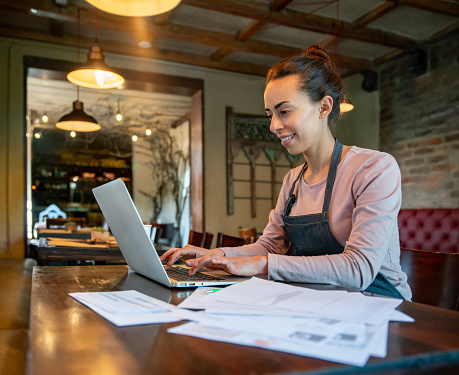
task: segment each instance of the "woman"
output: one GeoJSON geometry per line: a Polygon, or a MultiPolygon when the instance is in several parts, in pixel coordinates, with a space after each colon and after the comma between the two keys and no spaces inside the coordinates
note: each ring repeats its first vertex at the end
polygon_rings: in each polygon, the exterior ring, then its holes
{"type": "Polygon", "coordinates": [[[264,98],[267,116],[271,119],[270,129],[292,155],[303,154],[306,161],[304,165],[291,170],[285,177],[276,207],[270,214],[269,222],[262,235],[256,243],[236,248],[226,248],[207,250],[187,245],[182,249],[171,249],[163,255],[162,260],[170,258],[166,268],[180,258],[186,258],[192,275],[204,266],[221,268],[232,274],[245,275],[267,274],[270,279],[283,281],[334,284],[403,299],[411,300],[411,293],[406,276],[401,269],[397,217],[401,202],[400,171],[394,158],[387,154],[354,146],[344,146],[332,136],[330,128],[338,119],[344,95],[342,81],[334,69],[327,52],[317,46],[312,46],[304,53],[281,61],[272,67],[268,74],[264,98]]]}

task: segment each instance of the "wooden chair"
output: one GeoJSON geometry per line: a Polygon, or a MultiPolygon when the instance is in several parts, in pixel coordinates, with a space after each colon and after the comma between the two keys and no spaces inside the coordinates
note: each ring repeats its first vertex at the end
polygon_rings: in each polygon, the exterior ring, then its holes
{"type": "Polygon", "coordinates": [[[408,282],[412,291],[412,301],[454,310],[459,310],[459,253],[444,253],[401,248],[401,264],[402,270],[408,275],[408,282]]]}
{"type": "Polygon", "coordinates": [[[239,235],[242,238],[252,237],[256,237],[257,235],[256,229],[255,227],[251,228],[238,227],[239,235]]]}
{"type": "Polygon", "coordinates": [[[217,248],[222,247],[236,247],[245,245],[251,242],[248,242],[249,238],[243,238],[226,235],[220,232],[217,235],[217,241],[216,246],[217,248]]]}
{"type": "Polygon", "coordinates": [[[209,232],[203,233],[192,230],[190,230],[188,244],[204,248],[209,249],[211,248],[212,242],[214,236],[213,234],[209,232]]]}
{"type": "Polygon", "coordinates": [[[240,238],[244,238],[247,239],[247,244],[252,243],[257,241],[257,239],[258,237],[255,226],[254,228],[247,228],[239,227],[238,229],[240,238]]]}

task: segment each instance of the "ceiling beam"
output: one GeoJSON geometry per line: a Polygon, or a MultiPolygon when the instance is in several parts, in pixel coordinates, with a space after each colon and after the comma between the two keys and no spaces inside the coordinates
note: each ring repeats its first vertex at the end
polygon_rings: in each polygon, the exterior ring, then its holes
{"type": "MultiPolygon", "coordinates": [[[[154,45],[149,49],[144,49],[133,47],[131,43],[126,42],[103,40],[103,51],[127,55],[155,59],[204,67],[260,76],[266,75],[267,67],[262,66],[245,62],[224,62],[212,61],[206,57],[184,52],[177,51],[163,50],[154,45]]],[[[48,33],[41,31],[26,30],[25,28],[0,25],[0,35],[23,39],[47,42],[74,47],[77,45],[77,37],[70,35],[66,35],[62,38],[52,37],[48,33]]],[[[90,46],[93,42],[93,38],[84,37],[80,37],[80,44],[90,46]]]]}
{"type": "MultiPolygon", "coordinates": [[[[234,35],[184,26],[167,24],[163,26],[157,26],[152,23],[142,23],[143,35],[154,35],[156,41],[160,38],[169,38],[189,41],[226,50],[219,52],[223,55],[214,54],[210,60],[212,66],[233,50],[238,50],[250,53],[267,54],[277,56],[281,58],[299,53],[300,49],[283,45],[259,41],[234,39],[234,35]]],[[[129,17],[117,17],[115,23],[112,18],[102,14],[99,18],[99,28],[108,31],[106,35],[116,35],[121,31],[127,35],[126,41],[130,39],[133,43],[128,54],[143,56],[145,51],[136,45],[141,40],[135,40],[136,20],[129,17]]],[[[58,13],[50,8],[46,10],[39,10],[37,15],[30,17],[45,17],[77,25],[78,21],[76,14],[70,15],[68,9],[58,13]]],[[[357,69],[369,69],[372,65],[371,61],[342,56],[338,58],[343,66],[351,66],[357,69]]],[[[80,12],[80,25],[94,27],[95,17],[89,12],[80,12]]],[[[24,37],[25,28],[18,29],[13,27],[9,30],[3,26],[1,34],[14,37],[24,37]],[[18,35],[12,34],[13,30],[19,31],[18,35]]],[[[84,30],[80,26],[80,46],[89,48],[93,44],[92,33],[84,36],[84,30]],[[85,42],[85,37],[90,42],[85,42]]],[[[258,21],[253,21],[246,29],[241,30],[241,39],[248,38],[259,26],[258,21]]],[[[110,50],[107,46],[108,42],[116,45],[117,39],[101,38],[99,33],[99,42],[104,50],[117,53],[116,47],[110,50]]],[[[60,39],[50,35],[48,40],[41,34],[37,40],[55,43],[61,43],[60,39]]],[[[26,39],[34,39],[36,30],[30,30],[26,39]]],[[[204,61],[205,57],[193,59],[193,61],[204,61]]],[[[248,71],[260,71],[260,69],[252,67],[248,71]]],[[[226,66],[233,63],[228,61],[223,63],[226,66]]],[[[73,45],[77,45],[77,36],[73,36],[76,41],[73,45]]],[[[167,56],[171,56],[174,52],[168,52],[167,56]]],[[[237,66],[243,63],[233,62],[237,66]]],[[[20,8],[19,11],[25,11],[25,8],[20,8]]],[[[195,56],[189,52],[187,56],[195,56]]],[[[66,32],[67,40],[70,34],[66,32]]],[[[177,62],[187,63],[187,60],[177,62]]],[[[235,70],[240,72],[240,66],[235,70]]],[[[261,71],[267,71],[265,66],[261,71]]]]}
{"type": "Polygon", "coordinates": [[[394,2],[385,2],[379,6],[361,17],[353,22],[354,27],[357,29],[364,27],[374,21],[380,18],[398,6],[398,4],[394,2]]]}
{"type": "Polygon", "coordinates": [[[267,4],[263,3],[246,0],[214,0],[210,2],[206,0],[182,0],[183,4],[187,5],[253,19],[267,22],[279,25],[333,35],[337,32],[339,37],[358,40],[403,49],[408,49],[419,43],[415,40],[399,35],[379,30],[363,27],[357,30],[352,23],[341,21],[336,22],[334,19],[292,10],[285,9],[280,12],[272,12],[267,4]]]}
{"type": "MultiPolygon", "coordinates": [[[[248,40],[252,36],[262,29],[262,28],[266,23],[265,21],[253,20],[241,30],[236,34],[235,40],[244,41],[248,40]]],[[[279,12],[292,2],[294,0],[274,0],[269,3],[270,9],[275,12],[279,12]]],[[[227,48],[223,48],[212,54],[211,58],[212,60],[219,61],[231,53],[235,49],[227,48]]]]}
{"type": "Polygon", "coordinates": [[[439,0],[386,0],[393,3],[402,4],[421,9],[437,13],[441,13],[446,15],[455,16],[459,16],[459,2],[455,1],[439,0]]]}

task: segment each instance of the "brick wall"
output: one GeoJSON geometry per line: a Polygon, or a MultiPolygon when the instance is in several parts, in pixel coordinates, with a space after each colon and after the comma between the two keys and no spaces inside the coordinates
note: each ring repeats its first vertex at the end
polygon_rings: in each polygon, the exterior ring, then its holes
{"type": "Polygon", "coordinates": [[[380,150],[390,153],[396,158],[401,170],[403,199],[402,208],[459,208],[459,202],[459,33],[455,32],[439,41],[431,44],[428,70],[426,74],[416,75],[409,71],[416,59],[414,54],[405,54],[382,65],[380,72],[380,150]]]}

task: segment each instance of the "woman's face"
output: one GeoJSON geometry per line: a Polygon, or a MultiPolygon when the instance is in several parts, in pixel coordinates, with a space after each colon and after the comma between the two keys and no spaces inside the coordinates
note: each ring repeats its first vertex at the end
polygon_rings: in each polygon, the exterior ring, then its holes
{"type": "Polygon", "coordinates": [[[264,97],[267,116],[271,119],[270,130],[273,133],[280,139],[282,144],[290,154],[297,155],[306,152],[314,145],[318,145],[324,130],[324,123],[327,131],[326,120],[320,118],[321,103],[312,103],[306,93],[299,90],[299,75],[292,75],[285,77],[276,79],[268,83],[266,88],[264,97]]]}

